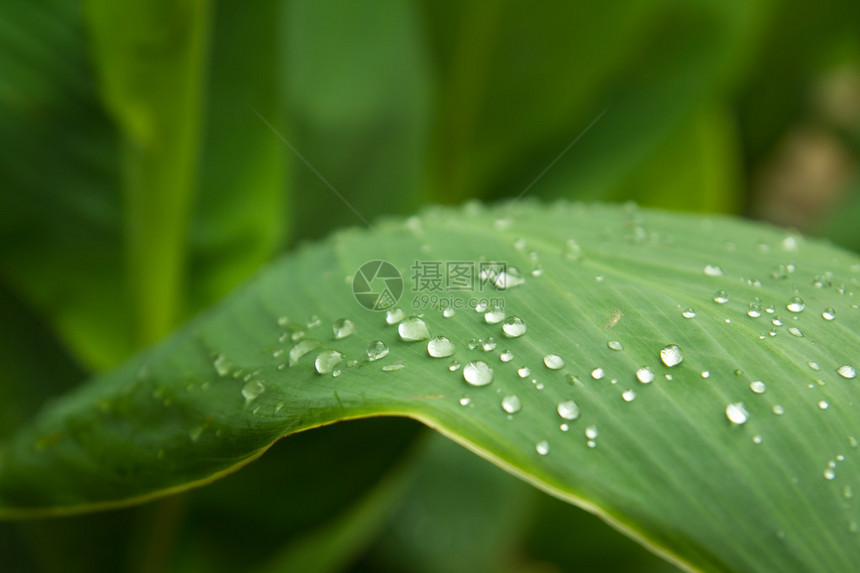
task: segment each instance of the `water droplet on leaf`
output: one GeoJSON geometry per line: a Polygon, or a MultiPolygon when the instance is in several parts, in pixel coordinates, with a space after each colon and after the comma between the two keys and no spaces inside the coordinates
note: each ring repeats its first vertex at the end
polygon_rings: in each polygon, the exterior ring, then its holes
{"type": "Polygon", "coordinates": [[[431,357],[438,358],[448,357],[454,354],[455,350],[454,344],[447,338],[443,336],[437,336],[430,339],[427,346],[428,353],[431,357]]]}
{"type": "Polygon", "coordinates": [[[494,375],[493,370],[486,362],[479,360],[470,362],[463,368],[463,376],[466,382],[474,386],[482,386],[490,384],[493,380],[494,375]]]}

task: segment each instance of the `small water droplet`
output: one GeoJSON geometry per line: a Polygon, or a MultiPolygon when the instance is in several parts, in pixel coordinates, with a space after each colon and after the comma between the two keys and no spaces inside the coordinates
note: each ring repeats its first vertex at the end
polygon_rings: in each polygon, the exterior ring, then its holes
{"type": "Polygon", "coordinates": [[[810,361],[807,364],[809,368],[815,371],[820,371],[820,367],[818,364],[818,363],[810,361]]]}
{"type": "Polygon", "coordinates": [[[772,320],[772,324],[775,326],[782,326],[783,324],[779,316],[775,316],[772,320]]]}
{"type": "Polygon", "coordinates": [[[710,377],[711,373],[708,371],[702,371],[701,373],[701,377],[706,379],[710,377]]]}
{"type": "Polygon", "coordinates": [[[847,365],[840,366],[836,371],[840,376],[846,379],[854,379],[857,375],[856,369],[853,366],[845,364],[847,365]]]}
{"type": "Polygon", "coordinates": [[[722,276],[724,271],[718,266],[708,264],[704,268],[704,274],[708,276],[722,276]]]}
{"type": "Polygon", "coordinates": [[[830,480],[831,481],[835,479],[836,478],[836,474],[835,469],[831,468],[832,467],[828,467],[823,470],[823,475],[826,480],[830,480]]]}
{"type": "Polygon", "coordinates": [[[544,356],[543,360],[546,367],[551,370],[557,370],[563,368],[565,364],[561,356],[554,354],[548,354],[544,356]]]}
{"type": "Polygon", "coordinates": [[[761,444],[763,440],[761,435],[757,434],[752,437],[752,442],[757,445],[761,444]]]}
{"type": "Polygon", "coordinates": [[[783,415],[785,412],[784,408],[780,405],[775,405],[772,407],[772,411],[774,415],[783,415]]]}
{"type": "Polygon", "coordinates": [[[548,454],[550,450],[550,447],[548,441],[542,440],[535,445],[535,449],[538,454],[544,456],[548,454]]]}
{"type": "Polygon", "coordinates": [[[669,367],[673,367],[679,364],[684,360],[680,348],[676,345],[672,344],[664,347],[661,351],[660,354],[661,359],[664,364],[669,367]]]}
{"type": "Polygon", "coordinates": [[[462,397],[461,399],[460,397],[459,404],[462,406],[468,406],[471,402],[470,398],[468,397],[462,397]]]}
{"type": "Polygon", "coordinates": [[[835,319],[836,311],[832,308],[828,308],[823,311],[821,316],[826,320],[831,321],[835,319]]]}
{"type": "Polygon", "coordinates": [[[218,354],[214,360],[213,365],[218,375],[223,377],[229,375],[232,365],[228,359],[222,354],[218,354]]]}
{"type": "Polygon", "coordinates": [[[390,350],[385,343],[380,340],[372,340],[365,349],[369,361],[373,361],[378,360],[388,355],[390,350]]]}
{"type": "Polygon", "coordinates": [[[334,368],[343,361],[344,355],[337,351],[329,349],[327,349],[318,354],[315,360],[315,368],[319,374],[326,374],[331,373],[334,368]]]}
{"type": "Polygon", "coordinates": [[[306,324],[306,327],[309,329],[319,327],[322,322],[320,318],[316,315],[312,315],[309,319],[306,324]]]}
{"type": "Polygon", "coordinates": [[[454,360],[448,365],[448,370],[452,372],[459,370],[461,366],[460,362],[456,360],[454,360]]]}
{"type": "Polygon", "coordinates": [[[289,365],[292,366],[296,365],[300,359],[321,345],[318,341],[310,339],[303,339],[298,342],[290,349],[289,356],[289,365]]]}
{"type": "Polygon", "coordinates": [[[484,318],[487,324],[496,324],[500,322],[505,319],[505,312],[501,307],[495,306],[490,309],[484,314],[484,318]]]}
{"type": "Polygon", "coordinates": [[[454,354],[455,350],[455,345],[447,338],[443,336],[437,336],[430,339],[427,346],[428,353],[431,357],[438,358],[448,357],[454,354]]]}
{"type": "Polygon", "coordinates": [[[501,406],[504,411],[509,414],[513,414],[519,412],[521,409],[521,402],[519,398],[515,395],[509,395],[502,398],[501,402],[501,406]]]}
{"type": "Polygon", "coordinates": [[[618,351],[622,351],[623,347],[622,343],[616,340],[611,340],[607,342],[607,344],[608,348],[612,350],[618,351]]]}
{"type": "Polygon", "coordinates": [[[277,320],[277,324],[282,327],[286,326],[289,322],[289,318],[286,316],[280,316],[277,320]]]}
{"type": "Polygon", "coordinates": [[[559,427],[562,432],[566,432],[569,431],[570,427],[567,423],[561,423],[559,427]]]}
{"type": "Polygon", "coordinates": [[[750,383],[750,388],[754,393],[758,394],[762,394],[766,392],[766,384],[762,381],[754,381],[750,383]]]}
{"type": "Polygon", "coordinates": [[[504,322],[502,328],[503,331],[506,336],[513,338],[522,336],[526,331],[526,325],[522,318],[516,316],[508,318],[504,322]]]}
{"type": "Polygon", "coordinates": [[[456,312],[453,308],[445,308],[442,312],[443,317],[446,318],[450,318],[454,316],[455,316],[456,312]]]}
{"type": "Polygon", "coordinates": [[[822,400],[818,402],[818,406],[821,410],[825,410],[829,408],[830,404],[826,401],[822,400]]]}
{"type": "Polygon", "coordinates": [[[488,337],[490,338],[480,340],[480,344],[484,352],[488,352],[493,350],[496,348],[497,344],[493,337],[488,337]]]}
{"type": "Polygon", "coordinates": [[[387,311],[386,313],[385,320],[388,325],[393,325],[398,323],[405,318],[405,314],[403,310],[399,308],[395,308],[387,311]]]}
{"type": "Polygon", "coordinates": [[[500,360],[503,362],[509,362],[513,360],[514,356],[511,350],[504,350],[500,355],[500,360]]]}
{"type": "Polygon", "coordinates": [[[527,378],[531,373],[530,369],[526,366],[521,366],[517,371],[519,377],[522,378],[527,378]]]}
{"type": "Polygon", "coordinates": [[[747,311],[747,315],[752,318],[758,318],[762,315],[760,305],[752,301],[749,305],[749,310],[747,311]]]}
{"type": "Polygon", "coordinates": [[[695,311],[693,308],[689,307],[682,312],[682,316],[685,318],[690,319],[694,318],[697,316],[695,311]]]}
{"type": "Polygon", "coordinates": [[[585,435],[587,439],[592,440],[596,440],[598,436],[598,430],[596,425],[589,425],[585,430],[585,435]]]}
{"type": "Polygon", "coordinates": [[[297,330],[290,335],[290,339],[295,342],[304,338],[305,334],[306,333],[302,330],[297,330]]]}
{"type": "Polygon", "coordinates": [[[849,485],[845,485],[843,488],[843,497],[847,499],[851,499],[854,497],[854,493],[852,487],[849,485]]]}
{"type": "Polygon", "coordinates": [[[470,362],[463,368],[463,376],[466,382],[474,386],[482,386],[490,384],[493,380],[494,375],[493,370],[486,362],[479,360],[470,362]]]}
{"type": "Polygon", "coordinates": [[[622,393],[622,399],[626,402],[631,402],[636,399],[636,394],[634,390],[630,389],[628,389],[622,393]]]}
{"type": "Polygon", "coordinates": [[[580,414],[580,409],[573,399],[557,403],[557,412],[560,417],[567,420],[574,420],[578,418],[580,414]]]}
{"type": "Polygon", "coordinates": [[[336,320],[333,324],[333,332],[336,339],[340,339],[345,338],[351,335],[355,332],[355,325],[351,320],[344,318],[336,320]]]}
{"type": "Polygon", "coordinates": [[[599,367],[592,370],[591,375],[593,379],[598,380],[603,379],[605,375],[604,369],[600,367],[599,367]]]}
{"type": "Polygon", "coordinates": [[[252,401],[262,394],[265,390],[265,386],[260,380],[251,380],[244,385],[241,391],[241,393],[245,400],[246,404],[252,401]]]}
{"type": "Polygon", "coordinates": [[[786,308],[790,311],[794,313],[798,313],[802,312],[805,308],[805,304],[802,298],[798,296],[794,296],[787,302],[786,308]]]}
{"type": "Polygon", "coordinates": [[[649,384],[655,379],[655,375],[651,368],[646,366],[644,366],[639,368],[636,372],[636,376],[639,381],[644,384],[649,384]]]}
{"type": "Polygon", "coordinates": [[[736,403],[732,403],[727,406],[725,410],[725,414],[729,421],[737,425],[745,424],[749,418],[749,414],[741,401],[736,403]]]}
{"type": "Polygon", "coordinates": [[[425,340],[431,336],[426,324],[422,319],[416,316],[411,316],[399,322],[398,329],[398,334],[403,341],[412,342],[425,340]]]}
{"type": "Polygon", "coordinates": [[[385,372],[392,372],[401,370],[405,368],[405,364],[401,363],[391,363],[393,364],[388,364],[381,367],[381,370],[385,372]]]}
{"type": "Polygon", "coordinates": [[[714,295],[713,299],[715,303],[722,304],[729,302],[729,296],[725,290],[720,290],[714,295]]]}

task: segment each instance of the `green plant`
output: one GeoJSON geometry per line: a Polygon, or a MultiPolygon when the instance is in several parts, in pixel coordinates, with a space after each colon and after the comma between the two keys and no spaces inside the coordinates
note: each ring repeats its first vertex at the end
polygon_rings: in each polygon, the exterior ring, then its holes
{"type": "MultiPolygon", "coordinates": [[[[7,351],[0,374],[0,518],[0,552],[12,570],[341,571],[497,571],[559,569],[850,570],[858,555],[856,375],[860,345],[860,258],[820,240],[713,212],[736,212],[747,198],[727,100],[756,61],[769,22],[788,18],[767,3],[634,3],[625,8],[523,8],[504,2],[444,3],[259,2],[249,6],[203,1],[47,2],[41,11],[25,0],[9,0],[0,10],[0,64],[11,73],[0,81],[3,195],[0,231],[0,347],[7,351]],[[355,272],[377,259],[402,272],[404,291],[389,315],[363,307],[355,272]],[[466,265],[469,287],[453,290],[427,280],[452,262],[466,265]],[[592,511],[669,562],[658,560],[568,503],[592,511]],[[570,198],[626,201],[711,215],[683,215],[639,206],[577,203],[570,198]],[[292,236],[304,239],[331,235],[278,257],[292,236]],[[426,202],[461,203],[473,197],[498,203],[419,208],[426,202]],[[359,221],[368,228],[331,231],[359,221]]],[[[792,113],[774,109],[771,123],[745,134],[755,152],[792,113]]],[[[852,244],[844,221],[833,235],[852,244]]]]}

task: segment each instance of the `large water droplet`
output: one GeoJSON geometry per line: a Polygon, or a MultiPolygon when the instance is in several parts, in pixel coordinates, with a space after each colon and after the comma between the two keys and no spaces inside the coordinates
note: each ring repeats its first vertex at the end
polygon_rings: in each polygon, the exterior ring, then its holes
{"type": "Polygon", "coordinates": [[[680,348],[676,345],[672,344],[665,347],[661,350],[660,355],[662,362],[669,367],[673,367],[679,364],[684,360],[680,348]]]}
{"type": "Polygon", "coordinates": [[[605,372],[603,368],[599,367],[592,370],[591,375],[593,379],[598,380],[603,379],[605,375],[605,372]]]}
{"type": "Polygon", "coordinates": [[[557,370],[563,368],[565,364],[561,356],[554,354],[547,354],[543,359],[545,366],[549,369],[553,370],[557,370]]]}
{"type": "Polygon", "coordinates": [[[765,393],[766,389],[766,384],[762,381],[754,381],[750,383],[750,388],[753,392],[757,394],[761,394],[765,393]]]}
{"type": "Polygon", "coordinates": [[[742,402],[735,403],[732,403],[727,406],[725,410],[725,414],[729,421],[734,424],[741,425],[746,423],[749,418],[749,413],[742,402]]]}
{"type": "Polygon", "coordinates": [[[448,357],[454,354],[455,350],[455,345],[447,338],[443,336],[437,336],[430,339],[427,346],[428,353],[431,357],[438,358],[448,357]]]}
{"type": "Polygon", "coordinates": [[[548,441],[542,440],[535,445],[535,449],[538,454],[544,456],[548,454],[550,450],[550,447],[548,441]]]}
{"type": "Polygon", "coordinates": [[[822,318],[823,318],[828,321],[831,321],[835,319],[836,311],[832,308],[826,308],[822,313],[822,318]]]}
{"type": "Polygon", "coordinates": [[[509,395],[502,398],[501,402],[501,406],[504,411],[509,414],[513,414],[519,412],[521,409],[521,400],[515,395],[509,395]]]}
{"type": "Polygon", "coordinates": [[[854,379],[857,375],[856,369],[853,366],[845,364],[847,365],[840,366],[836,371],[840,376],[846,379],[854,379]]]}
{"type": "Polygon", "coordinates": [[[500,322],[505,319],[505,314],[504,310],[500,307],[494,306],[485,313],[484,316],[486,323],[491,324],[496,324],[500,322]]]}
{"type": "Polygon", "coordinates": [[[715,294],[713,298],[714,302],[720,304],[724,304],[729,302],[729,296],[725,290],[720,290],[715,294]]]}
{"type": "Polygon", "coordinates": [[[416,316],[412,316],[402,320],[398,326],[398,333],[401,339],[408,342],[420,341],[429,338],[430,334],[425,322],[420,318],[416,316]]]}
{"type": "Polygon", "coordinates": [[[622,393],[622,399],[626,402],[631,402],[636,399],[636,394],[634,390],[630,389],[628,389],[622,393]]]}
{"type": "Polygon", "coordinates": [[[345,338],[351,335],[355,332],[355,326],[353,322],[345,318],[337,319],[333,324],[333,332],[336,339],[340,339],[345,338]]]}
{"type": "Polygon", "coordinates": [[[385,319],[387,324],[392,325],[398,323],[404,319],[405,315],[404,311],[399,308],[395,308],[387,311],[385,319]]]}
{"type": "Polygon", "coordinates": [[[381,359],[389,354],[389,349],[385,343],[380,340],[372,340],[366,348],[366,352],[369,361],[373,361],[381,359]]]}
{"type": "Polygon", "coordinates": [[[265,390],[265,386],[260,380],[250,380],[242,387],[241,393],[247,403],[249,403],[262,394],[265,390]]]}
{"type": "Polygon", "coordinates": [[[798,296],[794,296],[787,302],[786,308],[790,311],[794,313],[798,313],[802,312],[805,308],[805,304],[802,298],[798,296]]]}
{"type": "Polygon", "coordinates": [[[463,368],[463,376],[466,382],[474,386],[484,386],[490,384],[493,380],[494,375],[493,370],[486,362],[479,360],[470,362],[463,368]]]}
{"type": "Polygon", "coordinates": [[[320,346],[320,342],[310,339],[303,339],[298,342],[290,349],[289,356],[289,362],[290,366],[294,366],[303,357],[316,348],[320,346]]]}
{"type": "Polygon", "coordinates": [[[636,372],[636,376],[639,381],[644,384],[649,384],[655,379],[655,375],[651,368],[646,366],[644,366],[639,368],[636,372]]]}
{"type": "Polygon", "coordinates": [[[557,404],[557,412],[560,417],[567,420],[574,420],[578,418],[580,414],[580,409],[573,399],[561,402],[557,404]]]}
{"type": "Polygon", "coordinates": [[[315,360],[315,367],[318,373],[323,374],[331,373],[334,368],[343,361],[344,355],[337,351],[329,349],[327,349],[318,354],[315,360]]]}
{"type": "Polygon", "coordinates": [[[522,336],[526,331],[526,325],[522,318],[515,316],[509,318],[504,321],[502,328],[505,335],[513,338],[522,336]]]}

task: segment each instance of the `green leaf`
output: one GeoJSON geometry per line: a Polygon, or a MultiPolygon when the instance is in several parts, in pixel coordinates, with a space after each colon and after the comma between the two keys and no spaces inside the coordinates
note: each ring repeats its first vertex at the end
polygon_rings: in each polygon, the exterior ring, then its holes
{"type": "Polygon", "coordinates": [[[678,564],[705,570],[849,570],[860,558],[857,529],[860,513],[850,476],[857,475],[859,424],[856,414],[857,381],[849,367],[858,368],[860,314],[853,295],[860,280],[860,258],[826,244],[730,218],[676,215],[637,208],[557,204],[549,208],[533,204],[430,210],[410,220],[381,222],[374,231],[348,230],[321,244],[299,250],[170,338],[56,403],[4,444],[0,453],[0,512],[7,517],[65,513],[129,503],[211,481],[255,458],[281,436],[344,419],[386,415],[415,418],[534,485],[597,514],[678,564]],[[499,298],[508,317],[521,316],[528,329],[523,337],[506,339],[501,326],[466,308],[447,319],[412,290],[414,261],[502,261],[519,270],[526,282],[505,291],[480,290],[440,293],[462,303],[473,297],[499,298]],[[464,382],[464,367],[451,372],[448,359],[429,358],[426,342],[403,342],[378,312],[363,309],[353,298],[349,284],[357,267],[374,259],[388,259],[407,279],[401,306],[422,314],[430,333],[453,340],[460,364],[483,359],[494,369],[493,383],[478,388],[464,382]],[[315,358],[328,349],[344,354],[338,376],[316,373],[315,358]],[[288,356],[296,340],[317,340],[320,346],[290,366],[288,356]],[[332,335],[333,322],[343,317],[353,321],[357,332],[339,340],[332,335]],[[391,348],[386,357],[369,362],[364,349],[375,338],[391,348]],[[559,418],[557,405],[574,399],[581,413],[575,421],[559,418]],[[523,409],[508,416],[499,404],[507,395],[518,395],[523,409]],[[469,339],[492,337],[498,342],[495,350],[469,349],[469,339]],[[543,365],[546,354],[559,354],[566,364],[556,371],[543,365]],[[635,372],[644,366],[653,369],[653,382],[639,382],[635,372]],[[672,351],[660,351],[677,344],[684,361],[670,368],[672,351]],[[505,348],[515,356],[509,363],[498,358],[505,348]],[[522,365],[532,370],[526,379],[516,375],[522,365]],[[686,308],[695,308],[696,318],[684,318],[686,308]],[[835,320],[821,316],[832,307],[835,320]]]}

